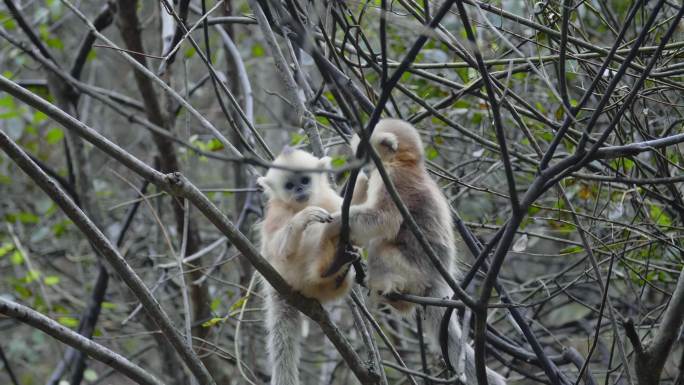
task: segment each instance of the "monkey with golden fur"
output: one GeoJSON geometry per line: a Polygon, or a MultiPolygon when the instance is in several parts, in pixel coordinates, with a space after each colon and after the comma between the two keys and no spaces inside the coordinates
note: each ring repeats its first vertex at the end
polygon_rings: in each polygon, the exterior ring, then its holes
{"type": "MultiPolygon", "coordinates": [[[[321,277],[335,257],[339,235],[325,230],[325,223],[332,221],[330,213],[340,210],[343,200],[330,185],[326,173],[289,171],[289,169],[329,168],[329,158],[318,158],[307,152],[286,147],[272,164],[289,168],[287,169],[272,168],[262,177],[258,178],[257,183],[263,188],[268,200],[263,220],[260,224],[261,253],[293,288],[305,296],[316,299],[323,303],[337,299],[345,295],[351,288],[352,278],[347,265],[328,278],[321,277]]],[[[266,306],[267,349],[273,369],[271,385],[299,385],[300,333],[301,319],[298,311],[286,303],[271,286],[265,283],[264,287],[266,306]]]]}
{"type": "MultiPolygon", "coordinates": [[[[374,169],[367,178],[359,178],[360,186],[356,186],[354,194],[366,192],[363,203],[351,206],[349,213],[350,237],[353,242],[365,248],[368,253],[368,273],[367,285],[373,295],[405,314],[411,312],[414,304],[403,301],[391,301],[381,296],[386,294],[397,293],[439,298],[450,297],[452,291],[407,225],[386,188],[378,170],[374,169]]],[[[449,203],[426,169],[422,141],[416,129],[407,122],[395,119],[383,119],[376,126],[369,140],[370,144],[378,154],[399,195],[444,267],[453,274],[459,275],[456,265],[456,248],[449,203]]],[[[449,326],[449,356],[452,367],[456,368],[462,345],[465,347],[465,368],[466,383],[476,383],[473,348],[461,342],[461,329],[457,318],[453,317],[449,326]]],[[[438,347],[440,325],[445,309],[427,305],[425,312],[427,326],[434,347],[438,347]]],[[[505,385],[504,377],[487,368],[488,380],[491,385],[505,385]]],[[[334,222],[327,226],[334,233],[339,233],[340,213],[334,213],[334,222]]],[[[359,146],[359,139],[357,135],[353,142],[353,148],[359,146]]]]}

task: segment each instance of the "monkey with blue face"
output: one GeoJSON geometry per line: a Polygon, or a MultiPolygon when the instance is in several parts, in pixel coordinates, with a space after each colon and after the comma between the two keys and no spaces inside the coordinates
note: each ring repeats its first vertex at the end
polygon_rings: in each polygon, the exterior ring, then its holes
{"type": "MultiPolygon", "coordinates": [[[[322,277],[334,259],[340,233],[326,231],[325,224],[332,220],[330,213],[340,210],[343,200],[330,185],[326,173],[297,171],[318,168],[329,168],[330,161],[328,157],[318,158],[307,152],[286,147],[272,164],[288,168],[270,168],[265,176],[258,178],[257,182],[263,189],[268,199],[264,217],[260,225],[261,253],[293,288],[305,296],[316,299],[324,303],[343,297],[350,290],[353,278],[347,265],[327,277],[322,277]]],[[[264,284],[266,307],[267,348],[273,372],[271,379],[271,385],[299,385],[300,333],[300,313],[285,302],[270,285],[264,284]]]]}

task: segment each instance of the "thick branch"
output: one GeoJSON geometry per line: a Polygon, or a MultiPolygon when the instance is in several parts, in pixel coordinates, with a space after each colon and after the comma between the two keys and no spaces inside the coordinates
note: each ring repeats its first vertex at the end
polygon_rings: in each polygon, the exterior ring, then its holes
{"type": "Polygon", "coordinates": [[[643,348],[639,342],[639,338],[632,324],[626,324],[627,334],[635,348],[636,357],[635,362],[635,369],[639,385],[656,385],[660,383],[660,378],[662,371],[672,347],[678,337],[684,321],[684,269],[680,273],[675,290],[663,315],[652,342],[643,348]]]}

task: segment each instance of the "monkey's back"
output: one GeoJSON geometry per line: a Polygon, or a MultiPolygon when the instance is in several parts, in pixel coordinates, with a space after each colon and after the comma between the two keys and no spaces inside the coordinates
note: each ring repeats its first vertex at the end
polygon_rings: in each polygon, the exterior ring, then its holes
{"type": "MultiPolygon", "coordinates": [[[[450,209],[447,201],[437,184],[428,174],[423,165],[419,164],[414,167],[391,168],[391,177],[402,200],[438,258],[448,271],[453,272],[455,259],[455,248],[450,209]]],[[[438,271],[406,222],[402,221],[394,241],[395,246],[400,250],[407,262],[416,268],[416,274],[410,278],[416,283],[412,286],[420,291],[411,293],[418,295],[428,295],[443,291],[446,283],[441,277],[438,271]]],[[[387,192],[388,204],[394,204],[387,192]]]]}

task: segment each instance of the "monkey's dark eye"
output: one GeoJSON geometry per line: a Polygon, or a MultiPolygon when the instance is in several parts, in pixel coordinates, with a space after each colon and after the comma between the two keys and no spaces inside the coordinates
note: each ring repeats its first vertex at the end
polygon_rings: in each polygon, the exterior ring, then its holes
{"type": "Polygon", "coordinates": [[[309,176],[305,176],[301,178],[301,183],[305,185],[309,184],[311,179],[309,176]]]}
{"type": "Polygon", "coordinates": [[[285,185],[285,187],[287,190],[291,190],[294,186],[295,185],[291,182],[287,182],[285,185]]]}

